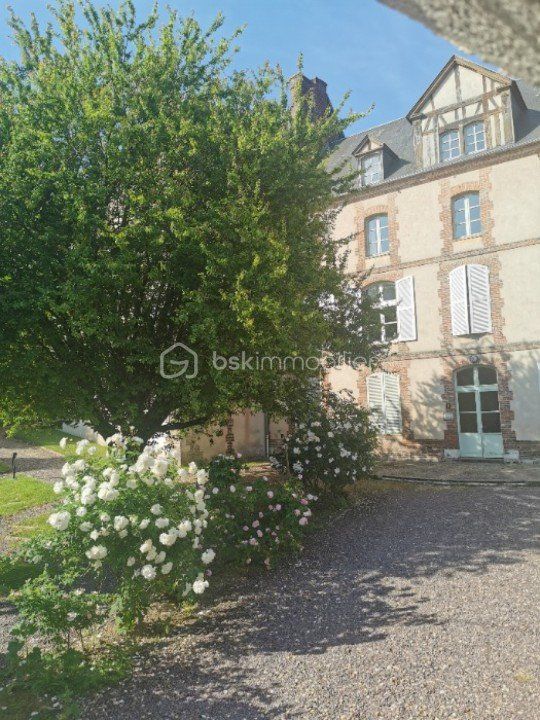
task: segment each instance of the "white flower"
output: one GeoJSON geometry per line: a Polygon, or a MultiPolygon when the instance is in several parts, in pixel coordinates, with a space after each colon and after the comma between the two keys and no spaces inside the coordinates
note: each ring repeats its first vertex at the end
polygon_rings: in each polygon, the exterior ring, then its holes
{"type": "Polygon", "coordinates": [[[156,576],[156,569],[153,565],[147,564],[142,567],[141,572],[142,576],[147,580],[151,580],[155,578],[156,576]]]}
{"type": "Polygon", "coordinates": [[[168,526],[170,522],[168,518],[163,517],[157,518],[154,525],[160,529],[162,529],[168,526]]]}
{"type": "Polygon", "coordinates": [[[89,532],[92,530],[92,526],[93,527],[91,522],[86,521],[86,522],[81,523],[81,525],[79,527],[82,532],[89,532]]]}
{"type": "Polygon", "coordinates": [[[136,478],[132,477],[131,477],[126,480],[126,487],[130,489],[136,489],[137,485],[137,481],[136,478]]]}
{"type": "Polygon", "coordinates": [[[233,485],[231,485],[229,489],[231,493],[235,493],[236,491],[236,487],[233,485]]]}
{"type": "Polygon", "coordinates": [[[135,557],[131,556],[130,556],[127,561],[127,566],[130,567],[134,565],[136,561],[135,557]]]}
{"type": "Polygon", "coordinates": [[[110,473],[109,478],[109,483],[112,487],[116,487],[119,483],[120,475],[117,470],[114,470],[110,473]]]}
{"type": "Polygon", "coordinates": [[[148,538],[140,547],[140,552],[144,554],[149,552],[152,548],[153,547],[153,543],[152,539],[148,538]]]}
{"type": "Polygon", "coordinates": [[[212,490],[213,495],[214,494],[218,494],[219,493],[219,489],[218,487],[214,487],[212,490]]]}
{"type": "Polygon", "coordinates": [[[89,441],[86,439],[81,439],[76,445],[76,454],[78,455],[82,455],[89,444],[89,441]]]}
{"type": "Polygon", "coordinates": [[[206,484],[208,480],[208,473],[205,469],[201,469],[197,471],[196,476],[197,482],[202,485],[206,484]]]}
{"type": "Polygon", "coordinates": [[[154,460],[148,452],[144,451],[138,458],[136,462],[133,467],[135,471],[140,473],[144,472],[148,470],[152,467],[154,460]]]}
{"type": "Polygon", "coordinates": [[[155,515],[161,515],[163,511],[163,509],[161,505],[157,503],[150,508],[150,512],[155,515]]]}
{"type": "Polygon", "coordinates": [[[190,462],[188,466],[188,470],[191,475],[193,475],[197,473],[198,467],[196,463],[194,462],[190,462]]]}
{"type": "Polygon", "coordinates": [[[59,444],[60,448],[65,449],[67,445],[68,441],[68,437],[64,437],[60,440],[59,444]]]}
{"type": "Polygon", "coordinates": [[[107,556],[107,548],[102,545],[94,545],[85,553],[87,557],[91,560],[101,560],[107,556]]]}
{"type": "Polygon", "coordinates": [[[56,481],[53,486],[53,490],[55,494],[59,494],[63,492],[64,488],[64,483],[61,481],[56,481]]]}
{"type": "Polygon", "coordinates": [[[152,468],[152,473],[158,477],[163,478],[167,472],[169,464],[167,459],[163,456],[159,456],[155,461],[152,468]]]}
{"type": "Polygon", "coordinates": [[[86,463],[83,459],[79,459],[73,463],[73,468],[76,472],[80,472],[86,468],[86,463]]]}
{"type": "Polygon", "coordinates": [[[95,530],[93,530],[90,534],[90,538],[93,540],[97,540],[100,536],[100,535],[99,531],[95,530]]]}
{"type": "Polygon", "coordinates": [[[97,448],[96,446],[92,446],[88,448],[87,453],[89,455],[93,455],[97,452],[97,448]]]}
{"type": "Polygon", "coordinates": [[[97,494],[100,499],[106,501],[112,501],[116,500],[119,496],[119,491],[115,488],[111,486],[109,482],[104,482],[99,486],[97,494]]]}
{"type": "Polygon", "coordinates": [[[157,565],[163,563],[166,558],[166,552],[164,551],[160,551],[160,552],[156,554],[154,561],[157,565]]]}
{"type": "Polygon", "coordinates": [[[187,533],[191,531],[192,529],[192,525],[191,521],[186,519],[181,522],[178,526],[179,536],[181,538],[186,537],[187,533]]]}
{"type": "Polygon", "coordinates": [[[181,468],[178,472],[178,475],[181,481],[185,482],[190,479],[189,473],[188,472],[185,468],[181,468]]]}
{"type": "Polygon", "coordinates": [[[171,570],[173,566],[173,563],[171,562],[166,562],[161,568],[161,573],[165,575],[170,573],[171,570]]]}
{"type": "Polygon", "coordinates": [[[54,513],[49,516],[48,521],[51,526],[57,530],[62,531],[68,527],[71,516],[69,512],[65,511],[59,511],[61,512],[54,513]]]}
{"type": "Polygon", "coordinates": [[[155,547],[152,547],[151,549],[146,556],[146,560],[149,561],[153,561],[157,556],[157,551],[155,547]]]}
{"type": "Polygon", "coordinates": [[[205,590],[209,585],[208,581],[202,579],[198,579],[193,582],[192,590],[193,589],[194,594],[203,594],[205,590]]]}
{"type": "Polygon", "coordinates": [[[129,530],[125,529],[120,531],[119,532],[118,534],[120,538],[124,538],[128,535],[128,531],[129,530]]]}
{"type": "Polygon", "coordinates": [[[87,510],[86,507],[80,506],[82,507],[78,507],[76,511],[76,515],[79,517],[82,517],[87,514],[87,510]]]}
{"type": "Polygon", "coordinates": [[[100,516],[100,520],[104,523],[106,523],[110,521],[110,516],[106,513],[101,513],[100,516]]]}
{"type": "Polygon", "coordinates": [[[127,517],[120,515],[114,517],[113,525],[115,530],[119,532],[123,530],[129,525],[129,521],[127,517]]]}
{"type": "Polygon", "coordinates": [[[211,563],[214,559],[215,558],[215,554],[214,550],[210,548],[202,553],[201,558],[202,562],[207,565],[211,563]]]}
{"type": "Polygon", "coordinates": [[[175,528],[171,528],[170,532],[160,534],[159,538],[159,542],[164,545],[169,547],[173,545],[176,541],[178,534],[175,528]]]}
{"type": "Polygon", "coordinates": [[[140,522],[139,527],[141,529],[146,529],[150,523],[150,519],[145,518],[140,522]]]}

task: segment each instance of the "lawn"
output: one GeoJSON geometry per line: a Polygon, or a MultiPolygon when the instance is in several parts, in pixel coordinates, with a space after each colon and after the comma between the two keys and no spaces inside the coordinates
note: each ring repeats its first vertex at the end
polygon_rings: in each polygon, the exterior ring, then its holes
{"type": "MultiPolygon", "coordinates": [[[[63,455],[69,455],[74,453],[75,444],[82,438],[76,436],[70,435],[57,428],[45,427],[47,428],[22,428],[15,433],[14,438],[32,445],[36,445],[48,450],[54,451],[63,455]],[[67,446],[64,450],[59,446],[59,442],[63,437],[67,437],[69,441],[67,446]]],[[[100,456],[104,454],[105,450],[104,446],[93,443],[97,448],[97,455],[100,456]]]]}
{"type": "Polygon", "coordinates": [[[6,464],[4,462],[0,461],[0,474],[2,473],[6,473],[10,471],[10,467],[6,464]]]}
{"type": "Polygon", "coordinates": [[[55,495],[50,484],[44,482],[23,474],[17,474],[16,479],[9,477],[0,478],[0,517],[5,516],[10,516],[28,508],[51,502],[55,499],[55,495]]]}

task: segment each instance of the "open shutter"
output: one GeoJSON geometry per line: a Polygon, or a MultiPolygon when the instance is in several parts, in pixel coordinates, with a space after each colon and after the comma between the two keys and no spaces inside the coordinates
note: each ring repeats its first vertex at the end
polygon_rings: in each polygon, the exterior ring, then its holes
{"type": "Polygon", "coordinates": [[[398,341],[413,341],[417,339],[415,298],[414,295],[414,280],[413,276],[407,276],[395,282],[397,305],[397,315],[398,337],[398,341]]]}
{"type": "Polygon", "coordinates": [[[490,294],[489,275],[489,268],[482,265],[472,264],[467,266],[470,310],[470,333],[488,333],[492,331],[490,294]]]}
{"type": "Polygon", "coordinates": [[[369,375],[366,380],[368,405],[372,413],[371,419],[376,428],[378,428],[380,432],[384,432],[384,406],[382,373],[374,373],[376,374],[369,375]]]}
{"type": "Polygon", "coordinates": [[[456,336],[469,334],[469,319],[467,289],[467,275],[466,266],[459,266],[450,272],[449,278],[450,280],[450,294],[452,334],[456,336]]]}
{"type": "Polygon", "coordinates": [[[391,434],[400,433],[402,428],[400,392],[399,376],[394,374],[389,374],[385,373],[383,376],[384,412],[385,417],[386,433],[391,434]]]}

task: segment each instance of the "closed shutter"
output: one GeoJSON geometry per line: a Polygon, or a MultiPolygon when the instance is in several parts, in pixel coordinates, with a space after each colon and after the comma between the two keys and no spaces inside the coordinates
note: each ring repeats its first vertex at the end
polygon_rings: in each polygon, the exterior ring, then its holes
{"type": "Polygon", "coordinates": [[[374,425],[378,428],[380,432],[384,432],[384,412],[383,389],[382,373],[376,373],[368,376],[366,381],[367,387],[367,391],[368,405],[372,413],[371,419],[374,425]]]}
{"type": "Polygon", "coordinates": [[[386,430],[386,434],[393,434],[401,432],[402,424],[400,394],[399,375],[383,374],[384,381],[383,385],[384,395],[384,410],[386,430]]]}
{"type": "Polygon", "coordinates": [[[414,295],[414,280],[413,276],[407,276],[395,282],[396,291],[397,309],[398,341],[413,341],[417,339],[415,298],[414,295]]]}
{"type": "Polygon", "coordinates": [[[393,434],[401,432],[402,424],[400,396],[399,376],[386,373],[376,373],[366,377],[368,404],[372,414],[372,422],[381,434],[393,434]]]}
{"type": "Polygon", "coordinates": [[[459,335],[467,335],[469,332],[469,318],[467,288],[467,275],[466,266],[459,266],[450,272],[449,278],[450,280],[450,298],[451,312],[452,334],[456,336],[459,335]]]}
{"type": "Polygon", "coordinates": [[[489,275],[489,268],[482,265],[472,264],[467,266],[469,298],[470,316],[470,333],[488,333],[492,331],[490,294],[489,275]]]}

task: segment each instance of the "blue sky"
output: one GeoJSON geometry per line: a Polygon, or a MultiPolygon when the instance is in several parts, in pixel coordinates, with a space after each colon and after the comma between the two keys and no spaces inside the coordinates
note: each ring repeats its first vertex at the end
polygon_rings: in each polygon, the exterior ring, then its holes
{"type": "MultiPolygon", "coordinates": [[[[373,102],[376,106],[370,116],[358,122],[349,132],[361,130],[405,115],[450,56],[458,52],[455,47],[417,23],[373,0],[162,0],[159,5],[177,8],[182,15],[193,13],[202,24],[207,25],[220,10],[226,18],[225,30],[229,31],[241,25],[248,25],[239,41],[241,49],[235,60],[235,66],[243,68],[259,66],[268,60],[272,65],[280,64],[287,75],[295,73],[298,53],[304,53],[304,73],[310,77],[317,75],[327,82],[331,99],[336,103],[346,91],[351,91],[349,106],[356,111],[367,109],[373,102]]],[[[33,9],[41,20],[47,17],[46,0],[10,0],[20,17],[26,18],[33,9]]],[[[2,3],[0,21],[0,55],[14,59],[15,52],[6,21],[7,16],[6,3],[2,3]]],[[[151,0],[134,0],[137,7],[145,15],[151,6],[151,0]]]]}

